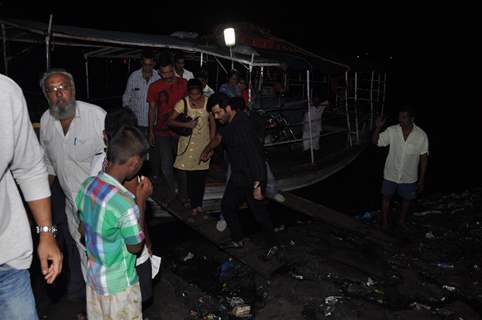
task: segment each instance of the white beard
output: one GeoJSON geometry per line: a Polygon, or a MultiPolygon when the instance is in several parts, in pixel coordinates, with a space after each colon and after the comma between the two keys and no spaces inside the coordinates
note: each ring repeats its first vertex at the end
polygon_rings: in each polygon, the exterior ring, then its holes
{"type": "Polygon", "coordinates": [[[55,119],[59,120],[63,120],[67,119],[72,118],[75,116],[76,104],[76,100],[74,100],[62,106],[58,104],[52,105],[51,103],[49,109],[50,113],[55,119]]]}

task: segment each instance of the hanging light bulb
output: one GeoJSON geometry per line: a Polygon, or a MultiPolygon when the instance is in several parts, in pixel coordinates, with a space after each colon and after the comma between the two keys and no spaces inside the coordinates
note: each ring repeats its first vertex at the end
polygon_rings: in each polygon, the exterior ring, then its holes
{"type": "Polygon", "coordinates": [[[226,46],[230,47],[234,46],[236,42],[235,37],[235,32],[234,28],[228,28],[224,29],[224,38],[226,46]]]}

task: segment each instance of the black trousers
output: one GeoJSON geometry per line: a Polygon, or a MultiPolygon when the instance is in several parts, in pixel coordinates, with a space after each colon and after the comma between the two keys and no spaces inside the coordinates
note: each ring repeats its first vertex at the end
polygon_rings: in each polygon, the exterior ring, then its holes
{"type": "Polygon", "coordinates": [[[185,171],[187,180],[187,188],[188,196],[190,199],[191,208],[202,207],[204,194],[205,192],[206,177],[208,170],[197,170],[195,171],[185,171]]]}
{"type": "Polygon", "coordinates": [[[85,282],[82,273],[79,253],[75,242],[71,236],[68,227],[67,218],[65,214],[65,197],[57,178],[51,188],[52,218],[54,223],[58,228],[57,238],[56,239],[64,257],[62,273],[55,283],[54,290],[50,290],[54,301],[56,295],[66,296],[71,299],[84,299],[86,290],[85,287],[85,282]]]}
{"type": "Polygon", "coordinates": [[[143,304],[153,297],[152,282],[152,268],[150,259],[149,259],[145,261],[145,262],[138,266],[136,266],[136,271],[138,276],[141,294],[142,302],[143,304]]]}
{"type": "Polygon", "coordinates": [[[274,228],[267,207],[267,200],[254,200],[252,187],[248,185],[246,186],[240,185],[239,183],[233,182],[233,179],[229,179],[227,186],[226,186],[221,205],[222,213],[231,232],[231,237],[233,241],[238,241],[243,238],[243,234],[238,212],[239,208],[244,201],[246,201],[250,210],[253,214],[255,219],[263,228],[268,246],[276,245],[276,240],[274,232],[274,228]]]}

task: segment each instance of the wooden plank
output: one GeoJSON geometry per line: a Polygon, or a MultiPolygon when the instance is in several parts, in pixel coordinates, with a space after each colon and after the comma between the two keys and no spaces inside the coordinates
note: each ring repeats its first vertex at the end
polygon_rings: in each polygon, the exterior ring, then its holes
{"type": "Polygon", "coordinates": [[[296,195],[290,192],[284,193],[286,200],[281,204],[295,211],[300,212],[309,216],[320,219],[325,222],[340,228],[364,235],[365,237],[375,241],[392,242],[395,240],[381,231],[372,227],[366,225],[357,220],[352,217],[329,208],[296,195]]]}
{"type": "MultiPolygon", "coordinates": [[[[276,258],[266,261],[262,258],[267,248],[258,244],[258,240],[256,235],[246,243],[245,247],[241,248],[225,248],[226,244],[231,241],[229,229],[227,229],[223,232],[219,232],[216,228],[217,219],[210,215],[199,215],[193,217],[190,209],[185,209],[179,201],[174,201],[168,206],[167,210],[170,214],[179,219],[193,230],[197,232],[234,258],[245,264],[264,277],[268,278],[277,270],[283,266],[276,258]]],[[[156,201],[161,202],[163,193],[161,184],[155,184],[152,198],[156,201]]]]}

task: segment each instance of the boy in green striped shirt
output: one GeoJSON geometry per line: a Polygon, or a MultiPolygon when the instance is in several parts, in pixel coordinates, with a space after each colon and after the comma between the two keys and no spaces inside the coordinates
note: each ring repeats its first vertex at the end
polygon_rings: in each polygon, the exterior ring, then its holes
{"type": "Polygon", "coordinates": [[[149,144],[143,134],[137,129],[133,127],[124,127],[110,140],[107,152],[107,165],[104,172],[95,177],[89,177],[82,185],[76,200],[80,215],[81,225],[81,232],[85,237],[88,259],[87,282],[87,314],[89,319],[142,319],[141,296],[138,279],[135,268],[136,260],[135,254],[141,251],[144,245],[144,214],[143,210],[145,202],[152,192],[152,185],[147,178],[142,179],[136,190],[135,195],[128,191],[122,184],[125,180],[135,176],[142,166],[145,156],[149,149],[149,144]]]}

